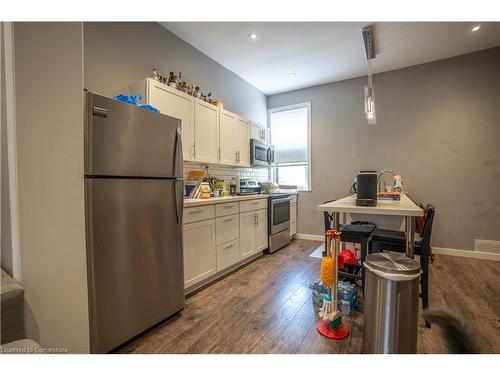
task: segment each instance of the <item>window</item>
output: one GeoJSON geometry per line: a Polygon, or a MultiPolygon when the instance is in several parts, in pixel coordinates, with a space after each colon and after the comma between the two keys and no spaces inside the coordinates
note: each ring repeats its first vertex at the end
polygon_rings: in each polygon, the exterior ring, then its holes
{"type": "Polygon", "coordinates": [[[311,190],[310,149],[311,135],[310,126],[310,114],[311,104],[308,102],[299,104],[271,109],[269,111],[269,121],[271,129],[272,144],[275,146],[275,158],[276,166],[272,167],[272,174],[274,181],[281,185],[297,185],[299,190],[311,190]]]}

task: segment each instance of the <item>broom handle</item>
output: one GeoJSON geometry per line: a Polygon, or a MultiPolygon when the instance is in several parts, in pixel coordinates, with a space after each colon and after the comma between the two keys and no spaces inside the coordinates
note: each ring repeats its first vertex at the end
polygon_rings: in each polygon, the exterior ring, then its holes
{"type": "Polygon", "coordinates": [[[337,299],[338,297],[338,253],[340,241],[339,237],[335,238],[334,265],[334,281],[335,285],[334,290],[335,299],[334,297],[335,303],[335,311],[338,311],[337,299]]]}
{"type": "Polygon", "coordinates": [[[336,268],[337,270],[335,252],[336,244],[335,246],[336,240],[337,239],[330,239],[330,247],[329,251],[331,258],[332,256],[334,271],[334,278],[333,285],[331,291],[331,297],[334,311],[337,311],[336,301],[337,293],[337,277],[336,268]]]}

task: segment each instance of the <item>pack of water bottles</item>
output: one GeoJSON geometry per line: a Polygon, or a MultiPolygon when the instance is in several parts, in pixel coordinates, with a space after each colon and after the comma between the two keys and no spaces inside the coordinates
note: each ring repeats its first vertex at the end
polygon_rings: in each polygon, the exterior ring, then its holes
{"type": "Polygon", "coordinates": [[[339,281],[338,292],[338,310],[345,316],[351,316],[358,306],[357,301],[357,286],[348,282],[339,281]]]}
{"type": "MultiPolygon", "coordinates": [[[[348,282],[339,281],[338,288],[338,310],[345,316],[351,316],[353,312],[357,307],[357,289],[356,285],[348,282]]],[[[321,308],[323,301],[323,299],[328,292],[327,288],[323,286],[319,280],[309,285],[312,290],[312,301],[314,306],[321,308]]]]}

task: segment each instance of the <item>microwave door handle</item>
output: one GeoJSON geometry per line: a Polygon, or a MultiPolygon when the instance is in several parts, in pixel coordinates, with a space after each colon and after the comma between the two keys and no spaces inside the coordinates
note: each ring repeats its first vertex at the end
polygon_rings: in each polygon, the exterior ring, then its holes
{"type": "Polygon", "coordinates": [[[269,147],[267,150],[266,159],[266,161],[269,165],[271,162],[271,150],[269,147]]]}

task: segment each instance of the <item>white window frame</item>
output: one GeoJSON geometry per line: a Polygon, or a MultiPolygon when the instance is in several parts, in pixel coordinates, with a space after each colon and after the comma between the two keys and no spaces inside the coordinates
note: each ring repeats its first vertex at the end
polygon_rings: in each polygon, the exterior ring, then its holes
{"type": "MultiPolygon", "coordinates": [[[[307,108],[307,116],[308,122],[307,126],[308,128],[307,135],[308,133],[307,148],[308,146],[307,154],[308,160],[307,164],[308,176],[308,185],[306,190],[302,190],[300,191],[312,192],[312,162],[311,131],[311,101],[305,102],[284,106],[268,109],[268,125],[271,130],[271,144],[273,135],[271,119],[271,114],[278,112],[280,112],[302,108],[307,108]]],[[[275,180],[276,176],[275,170],[274,172],[273,170],[272,175],[273,180],[275,180]]],[[[270,167],[274,169],[279,167],[270,167]]]]}

